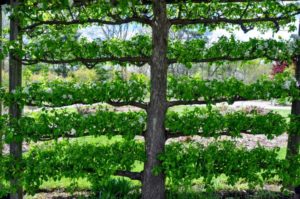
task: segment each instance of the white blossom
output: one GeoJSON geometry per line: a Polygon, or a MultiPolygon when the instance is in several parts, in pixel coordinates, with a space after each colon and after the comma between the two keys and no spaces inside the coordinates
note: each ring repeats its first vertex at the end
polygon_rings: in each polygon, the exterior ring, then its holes
{"type": "Polygon", "coordinates": [[[72,6],[74,2],[73,0],[68,0],[69,7],[70,6],[72,6]]]}
{"type": "Polygon", "coordinates": [[[79,89],[81,88],[81,85],[78,83],[77,82],[74,86],[74,88],[79,89]]]}
{"type": "Polygon", "coordinates": [[[24,91],[24,93],[29,95],[29,88],[27,87],[25,87],[23,91],[24,91]]]}
{"type": "Polygon", "coordinates": [[[50,128],[57,128],[57,125],[52,123],[47,126],[50,128]]]}
{"type": "Polygon", "coordinates": [[[50,88],[47,88],[46,91],[46,93],[52,94],[53,92],[54,91],[50,88]]]}
{"type": "Polygon", "coordinates": [[[70,135],[75,135],[76,134],[76,130],[73,128],[72,128],[70,133],[72,134],[70,135]]]}
{"type": "Polygon", "coordinates": [[[263,50],[265,48],[263,46],[259,45],[257,49],[259,50],[263,50]]]}
{"type": "Polygon", "coordinates": [[[144,122],[144,118],[141,116],[138,121],[139,121],[139,123],[143,124],[144,122]]]}
{"type": "Polygon", "coordinates": [[[269,45],[266,41],[266,43],[264,43],[264,47],[267,48],[269,47],[269,45]]]}
{"type": "Polygon", "coordinates": [[[43,9],[43,4],[42,3],[38,3],[37,6],[37,7],[41,9],[42,7],[43,9]]]}
{"type": "Polygon", "coordinates": [[[283,87],[283,88],[288,90],[291,86],[291,83],[293,83],[289,80],[288,80],[284,82],[283,87]]]}
{"type": "Polygon", "coordinates": [[[113,14],[117,14],[117,10],[114,6],[111,10],[113,14]]]}

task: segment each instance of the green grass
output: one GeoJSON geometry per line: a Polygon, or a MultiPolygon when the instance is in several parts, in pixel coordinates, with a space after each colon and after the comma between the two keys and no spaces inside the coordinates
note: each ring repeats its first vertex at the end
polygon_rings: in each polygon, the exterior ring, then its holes
{"type": "MultiPolygon", "coordinates": [[[[72,179],[68,178],[62,178],[62,179],[58,181],[50,180],[47,181],[42,184],[40,188],[42,190],[54,190],[61,189],[65,190],[66,189],[71,188],[72,184],[72,179]]],[[[78,192],[80,190],[88,190],[91,188],[91,184],[87,179],[83,178],[76,180],[77,184],[76,190],[77,188],[78,192]]]]}
{"type": "Polygon", "coordinates": [[[287,148],[285,147],[282,148],[281,147],[278,153],[278,158],[281,159],[285,159],[287,148]]]}
{"type": "Polygon", "coordinates": [[[291,111],[289,110],[273,109],[273,111],[288,119],[289,122],[289,116],[291,113],[291,111]]]}
{"type": "Polygon", "coordinates": [[[75,143],[83,144],[87,143],[90,144],[94,144],[109,145],[122,140],[122,136],[114,136],[111,138],[106,137],[108,136],[96,136],[98,137],[92,136],[83,136],[85,137],[74,138],[70,140],[73,142],[77,142],[75,143]]]}

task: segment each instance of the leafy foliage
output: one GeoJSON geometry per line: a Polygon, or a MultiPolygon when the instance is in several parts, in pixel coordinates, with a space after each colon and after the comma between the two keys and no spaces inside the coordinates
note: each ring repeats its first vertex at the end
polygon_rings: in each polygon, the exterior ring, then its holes
{"type": "MultiPolygon", "coordinates": [[[[286,160],[278,159],[277,154],[277,149],[266,149],[262,147],[258,147],[250,150],[248,149],[236,147],[235,144],[227,141],[218,141],[207,146],[197,143],[192,143],[186,144],[174,143],[166,146],[166,153],[160,156],[160,158],[163,162],[161,168],[157,168],[157,171],[163,170],[173,185],[185,184],[190,186],[194,179],[203,179],[205,185],[209,187],[213,184],[213,179],[223,174],[227,175],[227,182],[232,185],[241,180],[248,182],[250,186],[262,185],[268,179],[276,177],[287,179],[289,175],[288,174],[287,169],[295,169],[296,174],[300,172],[296,165],[297,157],[295,160],[295,165],[288,165],[286,160]],[[178,153],[174,153],[175,150],[178,153]]],[[[292,184],[297,184],[298,182],[293,181],[292,184]]]]}
{"type": "Polygon", "coordinates": [[[272,112],[267,113],[263,115],[254,110],[254,111],[248,113],[243,111],[236,111],[223,114],[217,110],[212,110],[208,111],[200,108],[196,108],[191,111],[186,111],[181,114],[174,112],[170,112],[166,120],[166,127],[170,132],[171,135],[179,132],[183,135],[200,135],[204,137],[218,137],[222,135],[227,135],[235,137],[241,136],[241,133],[258,134],[264,134],[270,139],[274,138],[274,136],[278,136],[282,134],[287,131],[287,126],[286,119],[280,115],[272,112]]]}
{"type": "Polygon", "coordinates": [[[58,180],[64,177],[74,179],[86,177],[91,183],[96,184],[106,181],[119,170],[129,171],[133,168],[135,161],[144,161],[144,149],[142,144],[126,141],[128,142],[118,142],[114,144],[106,146],[97,144],[97,145],[62,142],[55,144],[49,144],[41,147],[37,147],[30,151],[30,152],[25,159],[23,164],[25,169],[24,178],[25,187],[28,193],[33,193],[38,189],[42,182],[51,178],[58,180]]]}
{"type": "Polygon", "coordinates": [[[77,137],[90,135],[97,136],[106,135],[110,137],[116,135],[122,135],[127,138],[132,138],[136,135],[141,135],[145,128],[145,124],[146,116],[144,112],[120,112],[120,113],[104,110],[99,110],[92,114],[83,114],[76,112],[72,112],[64,110],[60,111],[56,111],[54,110],[41,112],[35,117],[25,116],[20,119],[13,122],[13,125],[8,125],[9,119],[5,116],[3,116],[3,131],[6,132],[5,140],[9,143],[14,140],[22,140],[33,141],[57,139],[61,137],[77,137]]]}
{"type": "Polygon", "coordinates": [[[99,102],[110,102],[114,101],[119,102],[133,102],[135,101],[140,102],[144,100],[149,89],[145,77],[136,75],[132,75],[129,80],[125,80],[118,76],[114,79],[106,82],[92,83],[85,83],[67,82],[57,81],[42,83],[33,83],[22,89],[18,89],[11,93],[7,93],[3,88],[1,95],[2,98],[7,105],[17,102],[20,105],[50,106],[54,107],[70,105],[78,103],[87,104],[91,104],[99,102]]]}
{"type": "MultiPolygon", "coordinates": [[[[49,64],[70,63],[73,65],[84,64],[89,67],[94,67],[97,63],[108,62],[115,64],[127,65],[127,63],[138,65],[149,63],[152,51],[151,37],[144,35],[137,35],[128,40],[113,39],[105,40],[97,39],[90,41],[83,37],[78,36],[78,33],[73,30],[53,30],[49,29],[49,34],[41,34],[23,45],[22,49],[14,42],[7,42],[4,46],[7,50],[2,53],[8,52],[9,49],[15,51],[23,57],[23,64],[34,64],[40,62],[51,63],[49,64]],[[44,49],[42,52],[40,49],[44,49]]],[[[186,41],[178,40],[169,40],[168,57],[170,63],[181,63],[188,67],[195,62],[214,62],[220,64],[224,61],[252,60],[259,58],[264,58],[270,61],[275,60],[285,60],[290,61],[295,54],[299,54],[299,40],[278,40],[271,39],[265,40],[253,38],[248,41],[240,41],[233,37],[228,37],[222,36],[218,41],[211,43],[205,39],[194,39],[186,41]]]]}
{"type": "MultiPolygon", "coordinates": [[[[118,76],[111,80],[94,83],[82,83],[55,81],[43,83],[32,83],[23,88],[18,89],[11,93],[6,92],[4,88],[1,89],[0,96],[6,105],[13,103],[17,103],[20,105],[50,106],[51,107],[63,106],[81,103],[84,104],[91,104],[101,102],[120,102],[124,103],[137,102],[145,102],[149,94],[149,81],[145,77],[138,75],[132,75],[128,81],[118,76]]],[[[197,77],[190,77],[184,76],[178,77],[170,76],[168,80],[168,95],[169,100],[198,101],[204,100],[208,104],[222,101],[226,101],[230,103],[240,100],[250,100],[263,99],[268,100],[272,99],[287,98],[287,97],[297,99],[300,95],[297,82],[289,73],[285,73],[277,74],[274,79],[262,78],[251,84],[246,84],[242,81],[235,78],[230,78],[223,81],[219,80],[203,80],[197,77]]]]}
{"type": "MultiPolygon", "coordinates": [[[[266,149],[262,147],[251,149],[242,148],[229,141],[218,141],[205,146],[199,143],[180,143],[176,142],[166,145],[166,151],[158,157],[163,161],[161,167],[157,167],[152,171],[155,173],[163,171],[166,174],[170,187],[181,185],[190,186],[194,180],[202,179],[207,187],[211,186],[215,178],[225,174],[227,178],[227,182],[232,185],[241,180],[248,183],[253,186],[259,185],[263,187],[263,183],[275,177],[282,179],[289,179],[288,170],[293,168],[298,173],[300,172],[297,166],[299,158],[294,161],[295,165],[288,165],[286,161],[278,158],[278,149],[266,149]]],[[[143,144],[131,141],[123,141],[108,145],[101,145],[81,144],[74,142],[61,141],[57,143],[50,143],[45,145],[37,146],[28,153],[21,164],[24,171],[22,179],[26,189],[29,194],[34,194],[43,181],[50,179],[58,180],[63,177],[73,179],[76,187],[76,179],[85,178],[89,180],[94,187],[95,193],[114,194],[104,191],[111,182],[111,175],[115,175],[118,170],[133,170],[136,162],[143,162],[145,158],[144,148],[143,144]]],[[[4,162],[5,168],[10,168],[6,165],[12,164],[12,159],[6,158],[4,162]]],[[[6,170],[7,178],[12,170],[6,170]]]]}
{"type": "Polygon", "coordinates": [[[268,78],[262,78],[252,84],[246,84],[241,81],[234,78],[230,78],[223,81],[217,80],[203,80],[197,77],[193,78],[184,76],[182,77],[169,77],[168,99],[175,99],[187,101],[195,101],[202,98],[209,103],[211,102],[226,101],[230,103],[239,100],[249,100],[262,99],[267,100],[279,98],[292,97],[295,99],[299,98],[299,92],[295,78],[291,77],[289,73],[282,73],[275,76],[273,80],[271,80],[268,78]]]}

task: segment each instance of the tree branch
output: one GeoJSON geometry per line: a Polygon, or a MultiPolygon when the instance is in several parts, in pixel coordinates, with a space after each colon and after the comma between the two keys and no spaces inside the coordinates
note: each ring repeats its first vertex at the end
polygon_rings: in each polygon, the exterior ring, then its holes
{"type": "Polygon", "coordinates": [[[105,102],[108,104],[116,107],[127,106],[134,106],[145,110],[149,107],[148,106],[146,103],[140,102],[121,102],[107,101],[109,102],[105,102]]]}
{"type": "MultiPolygon", "coordinates": [[[[174,133],[167,131],[166,132],[166,139],[182,137],[195,136],[199,136],[208,138],[210,137],[214,137],[215,135],[222,136],[233,136],[237,137],[236,136],[231,134],[231,133],[226,131],[220,132],[214,135],[202,135],[201,136],[202,132],[200,132],[196,134],[191,135],[180,132],[176,132],[174,133]]],[[[257,135],[259,134],[252,134],[251,132],[247,131],[241,131],[240,134],[257,135]]]]}
{"type": "Polygon", "coordinates": [[[219,17],[217,18],[204,18],[204,17],[196,19],[184,19],[178,18],[170,19],[171,26],[172,25],[182,25],[201,24],[206,24],[204,25],[212,24],[223,23],[240,25],[240,26],[244,27],[244,24],[247,23],[267,22],[273,22],[275,25],[279,22],[277,21],[285,20],[289,19],[291,17],[299,14],[300,12],[299,10],[298,12],[290,14],[287,18],[287,16],[271,17],[261,17],[245,19],[231,19],[219,17]]]}
{"type": "MultiPolygon", "coordinates": [[[[43,136],[38,139],[38,141],[42,141],[41,142],[54,140],[60,138],[76,138],[88,136],[91,136],[91,134],[89,134],[85,133],[85,134],[78,135],[74,134],[63,134],[60,136],[55,137],[51,136],[43,136]]],[[[54,130],[53,128],[52,130],[54,130]]]]}
{"type": "MultiPolygon", "coordinates": [[[[125,171],[117,170],[114,175],[119,176],[127,177],[133,180],[137,180],[141,181],[142,180],[143,172],[137,172],[125,171]]],[[[93,168],[85,168],[84,171],[90,173],[96,173],[97,171],[93,168]]]]}
{"type": "MultiPolygon", "coordinates": [[[[221,61],[248,61],[256,59],[265,57],[266,58],[270,60],[276,61],[278,59],[275,57],[271,57],[268,55],[264,55],[260,56],[256,56],[242,57],[237,57],[223,56],[217,57],[205,58],[193,59],[189,62],[198,63],[212,62],[221,61]]],[[[169,59],[169,64],[172,64],[180,62],[176,59],[169,59]]]]}
{"type": "MultiPolygon", "coordinates": [[[[147,110],[148,104],[143,102],[121,102],[107,101],[102,103],[106,103],[112,106],[118,107],[127,106],[134,106],[139,108],[147,110]]],[[[88,105],[91,103],[87,103],[83,101],[74,101],[72,104],[68,105],[58,105],[44,104],[41,106],[48,108],[57,108],[69,106],[77,104],[81,104],[88,105]]],[[[29,102],[25,104],[28,106],[40,106],[40,105],[33,102],[29,102]]],[[[96,103],[100,103],[98,102],[93,102],[96,103]]]]}
{"type": "Polygon", "coordinates": [[[44,25],[72,25],[77,24],[96,23],[102,25],[118,25],[125,24],[133,22],[150,25],[151,24],[151,20],[144,17],[129,17],[129,18],[110,21],[98,19],[94,19],[80,20],[76,19],[69,21],[53,20],[43,21],[39,21],[37,22],[22,28],[23,32],[25,30],[31,30],[39,26],[44,25]]]}
{"type": "MultiPolygon", "coordinates": [[[[122,58],[114,57],[109,57],[105,58],[86,58],[62,59],[31,59],[25,58],[21,60],[23,65],[31,65],[36,64],[42,62],[42,63],[53,64],[68,64],[76,62],[80,62],[85,65],[89,68],[93,68],[96,64],[106,62],[114,61],[116,62],[129,63],[140,67],[148,63],[150,63],[150,57],[120,57],[122,58]]],[[[245,61],[252,60],[264,57],[268,58],[268,59],[276,61],[278,59],[275,57],[271,57],[267,55],[263,55],[261,56],[237,57],[224,56],[207,58],[193,59],[189,62],[198,63],[212,62],[221,61],[245,61]]],[[[169,59],[169,64],[174,64],[180,62],[176,59],[169,59]]]]}
{"type": "MultiPolygon", "coordinates": [[[[181,105],[203,105],[208,103],[208,101],[204,100],[193,100],[189,101],[180,100],[176,101],[172,101],[168,102],[168,107],[171,107],[181,105]]],[[[233,102],[238,101],[250,101],[249,99],[245,99],[240,97],[236,97],[230,100],[233,102]]],[[[217,103],[226,102],[229,100],[227,99],[220,99],[216,100],[212,100],[211,103],[215,104],[217,103]]]]}
{"type": "Polygon", "coordinates": [[[143,172],[135,172],[127,171],[123,171],[117,170],[119,171],[116,171],[115,175],[120,176],[127,177],[133,180],[137,180],[142,181],[142,178],[143,172]]]}
{"type": "Polygon", "coordinates": [[[65,64],[77,62],[80,62],[88,66],[91,66],[88,68],[92,68],[98,63],[108,62],[110,61],[121,62],[134,63],[132,64],[138,63],[139,66],[141,63],[145,64],[150,62],[150,57],[106,57],[104,58],[83,58],[63,59],[31,59],[25,58],[21,60],[24,65],[31,65],[36,64],[41,62],[51,64],[65,64]]]}

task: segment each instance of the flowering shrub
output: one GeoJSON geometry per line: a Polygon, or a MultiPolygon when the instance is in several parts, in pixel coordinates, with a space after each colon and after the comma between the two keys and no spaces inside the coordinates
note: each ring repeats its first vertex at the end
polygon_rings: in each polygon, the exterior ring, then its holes
{"type": "Polygon", "coordinates": [[[284,61],[283,62],[277,61],[273,64],[272,73],[272,75],[275,75],[279,73],[283,73],[286,68],[288,67],[288,63],[284,61]]]}

